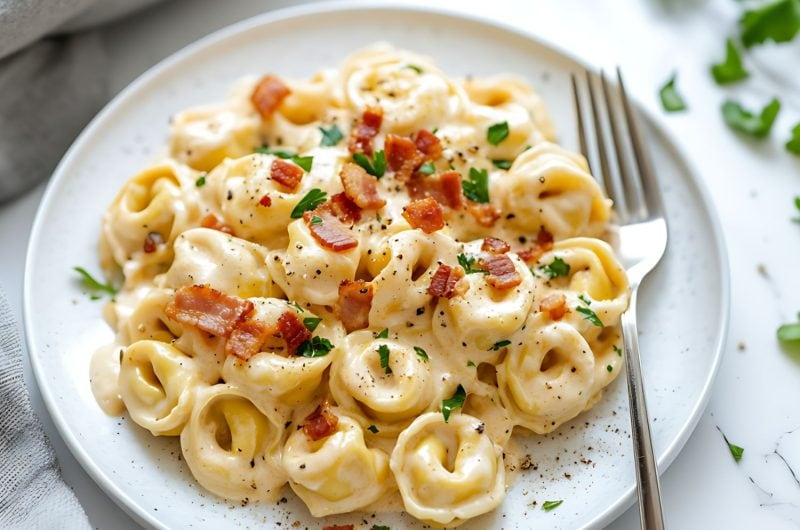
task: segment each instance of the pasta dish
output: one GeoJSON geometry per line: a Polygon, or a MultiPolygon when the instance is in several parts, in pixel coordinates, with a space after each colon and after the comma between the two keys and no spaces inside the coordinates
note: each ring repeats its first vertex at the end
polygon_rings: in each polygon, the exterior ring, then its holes
{"type": "Polygon", "coordinates": [[[611,205],[581,157],[556,145],[552,124],[540,97],[524,81],[508,75],[453,81],[426,57],[379,44],[353,53],[336,69],[323,70],[307,80],[289,80],[273,74],[239,80],[224,102],[191,108],[172,116],[166,155],[127,181],[102,218],[101,266],[123,286],[104,313],[116,333],[115,343],[99,348],[91,363],[92,390],[102,409],[113,416],[124,413],[155,436],[178,436],[186,464],[199,484],[216,495],[240,502],[275,501],[290,488],[316,517],[353,512],[404,511],[427,524],[451,527],[499,507],[513,481],[514,438],[549,433],[594,405],[622,369],[620,317],[628,304],[628,282],[610,246],[603,239],[609,228],[611,205]]]}

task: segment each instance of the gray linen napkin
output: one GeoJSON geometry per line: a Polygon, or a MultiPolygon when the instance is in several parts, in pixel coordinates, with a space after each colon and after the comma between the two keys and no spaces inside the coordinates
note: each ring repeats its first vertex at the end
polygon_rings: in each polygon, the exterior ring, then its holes
{"type": "Polygon", "coordinates": [[[4,294],[0,289],[0,528],[9,530],[50,529],[78,529],[91,528],[87,518],[75,495],[62,480],[54,451],[50,445],[39,421],[33,413],[23,378],[21,338],[16,323],[4,294]]]}

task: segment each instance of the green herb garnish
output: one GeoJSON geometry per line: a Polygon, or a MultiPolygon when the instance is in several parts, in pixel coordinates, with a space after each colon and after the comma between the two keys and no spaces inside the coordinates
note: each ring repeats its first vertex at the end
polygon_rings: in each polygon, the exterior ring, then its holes
{"type": "Polygon", "coordinates": [[[591,304],[591,300],[586,297],[583,293],[582,293],[578,295],[578,299],[583,303],[588,306],[592,305],[591,304]]]}
{"type": "Polygon", "coordinates": [[[487,129],[487,141],[492,145],[497,145],[507,138],[509,134],[509,126],[507,121],[503,121],[492,125],[487,129]]]}
{"type": "Polygon", "coordinates": [[[427,175],[431,175],[431,174],[435,173],[435,167],[433,163],[434,162],[428,162],[424,164],[423,164],[419,167],[417,171],[420,173],[427,175]]]}
{"type": "Polygon", "coordinates": [[[417,65],[413,64],[408,64],[403,67],[410,69],[414,71],[418,74],[422,74],[423,73],[423,69],[417,65]]]}
{"type": "Polygon", "coordinates": [[[607,369],[608,372],[612,372],[613,370],[613,369],[612,365],[607,365],[606,369],[607,369]]]}
{"type": "MultiPolygon", "coordinates": [[[[82,267],[76,266],[72,268],[82,276],[82,284],[88,289],[92,291],[102,291],[114,297],[117,293],[117,289],[110,283],[103,283],[97,280],[82,267]]],[[[95,300],[99,298],[99,297],[91,299],[95,300]]]]}
{"type": "Polygon", "coordinates": [[[296,153],[277,149],[273,149],[266,145],[259,147],[254,150],[255,153],[273,155],[279,158],[284,159],[290,159],[298,155],[294,154],[296,153]]]}
{"type": "Polygon", "coordinates": [[[621,357],[623,353],[621,349],[616,345],[614,345],[612,346],[613,350],[617,353],[617,355],[621,357]]]}
{"type": "Polygon", "coordinates": [[[443,400],[442,405],[442,411],[445,423],[448,423],[451,413],[454,409],[462,407],[466,398],[466,392],[462,385],[459,384],[454,394],[451,398],[443,400]]]}
{"type": "Polygon", "coordinates": [[[468,179],[462,182],[463,195],[470,200],[479,203],[489,203],[488,171],[484,169],[479,170],[473,167],[470,169],[468,179]]]}
{"type": "Polygon", "coordinates": [[[473,266],[476,260],[475,256],[468,256],[462,253],[458,255],[457,259],[459,264],[464,270],[466,274],[473,274],[475,273],[488,274],[488,271],[473,266]]]}
{"type": "Polygon", "coordinates": [[[317,317],[308,317],[303,319],[303,323],[306,328],[311,332],[315,331],[319,324],[321,323],[322,319],[317,317]]]}
{"type": "Polygon", "coordinates": [[[796,155],[800,155],[800,123],[796,124],[791,131],[791,136],[785,145],[786,149],[790,152],[796,155]]]}
{"type": "MultiPolygon", "coordinates": [[[[777,337],[779,341],[784,342],[800,342],[800,322],[795,323],[789,323],[781,325],[777,330],[777,337]]],[[[800,313],[797,318],[800,319],[800,313]]]]}
{"type": "Polygon", "coordinates": [[[389,334],[389,332],[388,328],[385,328],[375,336],[375,338],[380,339],[387,339],[389,334]]]}
{"type": "Polygon", "coordinates": [[[492,159],[492,164],[499,169],[507,170],[511,167],[512,163],[510,160],[502,159],[494,159],[493,161],[492,159]]]}
{"type": "Polygon", "coordinates": [[[371,529],[372,530],[391,530],[389,526],[381,525],[373,525],[371,529]]]}
{"type": "Polygon", "coordinates": [[[545,501],[543,505],[542,506],[543,510],[548,511],[550,511],[556,508],[561,505],[564,501],[562,500],[558,500],[556,501],[545,501]]]}
{"type": "Polygon", "coordinates": [[[588,320],[594,325],[600,327],[604,327],[602,322],[593,310],[592,310],[587,307],[579,306],[576,307],[576,311],[584,315],[584,319],[588,320]]]}
{"type": "Polygon", "coordinates": [[[741,32],[742,43],[748,48],[754,45],[763,43],[769,40],[779,43],[791,41],[800,30],[800,0],[778,0],[773,2],[745,12],[739,21],[741,32]]]}
{"type": "Polygon", "coordinates": [[[474,362],[470,360],[468,360],[466,364],[467,367],[474,367],[476,366],[474,362]]]}
{"type": "Polygon", "coordinates": [[[380,431],[379,430],[374,424],[372,424],[368,426],[367,429],[368,430],[374,434],[376,434],[380,431]]]}
{"type": "Polygon", "coordinates": [[[419,357],[425,361],[429,361],[429,357],[427,353],[423,348],[417,346],[413,346],[414,350],[419,357]]]}
{"type": "Polygon", "coordinates": [[[378,347],[377,351],[380,359],[380,365],[384,370],[386,375],[392,375],[392,370],[389,364],[390,351],[387,345],[383,344],[378,347]]]}
{"type": "Polygon", "coordinates": [[[304,212],[309,210],[313,210],[323,203],[327,197],[327,193],[317,188],[314,188],[307,193],[297,204],[292,211],[290,215],[291,219],[298,219],[302,217],[304,212]]]}
{"type": "Polygon", "coordinates": [[[196,187],[200,188],[206,184],[206,175],[204,172],[195,182],[196,187]]]}
{"type": "Polygon", "coordinates": [[[303,313],[304,313],[304,309],[296,302],[292,301],[287,303],[289,303],[289,305],[292,305],[298,312],[303,313]]]}
{"type": "Polygon", "coordinates": [[[686,110],[687,106],[675,85],[677,79],[677,75],[675,72],[670,79],[666,82],[659,92],[662,106],[666,112],[674,112],[686,110]]]}
{"type": "Polygon", "coordinates": [[[360,166],[370,174],[380,179],[384,175],[387,165],[385,155],[383,149],[374,153],[372,157],[372,160],[363,153],[354,153],[353,158],[354,162],[360,166]]]}
{"type": "Polygon", "coordinates": [[[295,155],[291,158],[292,162],[299,166],[307,172],[310,172],[313,162],[313,156],[307,156],[303,157],[295,155]]]}
{"type": "Polygon", "coordinates": [[[314,358],[317,357],[321,357],[327,355],[330,351],[334,347],[328,339],[315,336],[311,339],[304,342],[297,348],[297,355],[314,358]]]}
{"type": "Polygon", "coordinates": [[[730,442],[727,437],[717,425],[717,430],[719,431],[728,447],[731,454],[735,461],[739,462],[743,456],[744,448],[741,447],[730,442]]]}
{"type": "Polygon", "coordinates": [[[725,121],[731,128],[750,135],[757,138],[762,138],[768,135],[781,107],[779,100],[774,99],[763,108],[758,116],[744,108],[737,102],[729,100],[724,103],[722,107],[722,111],[725,121]]]}
{"type": "Polygon", "coordinates": [[[541,266],[540,269],[551,279],[561,276],[568,276],[570,271],[570,265],[563,260],[559,257],[555,257],[553,261],[549,264],[541,266]]]}
{"type": "Polygon", "coordinates": [[[310,221],[312,225],[313,224],[320,224],[323,222],[322,218],[321,218],[317,216],[312,216],[310,221]]]}
{"type": "Polygon", "coordinates": [[[725,59],[722,63],[711,65],[711,73],[716,83],[721,85],[736,82],[747,78],[750,74],[744,69],[740,54],[732,39],[727,39],[726,46],[726,55],[725,59]]]}
{"type": "MultiPolygon", "coordinates": [[[[794,199],[794,204],[799,214],[800,212],[800,196],[796,196],[794,199]]],[[[796,223],[800,223],[800,215],[797,217],[792,218],[792,221],[796,223]]]]}
{"type": "Polygon", "coordinates": [[[320,142],[320,146],[334,146],[338,144],[344,137],[342,133],[337,124],[333,124],[328,130],[323,127],[318,127],[322,134],[322,137],[320,142]]]}
{"type": "Polygon", "coordinates": [[[492,347],[491,345],[490,351],[497,351],[503,348],[508,346],[512,343],[511,342],[510,340],[504,340],[496,342],[492,347]]]}

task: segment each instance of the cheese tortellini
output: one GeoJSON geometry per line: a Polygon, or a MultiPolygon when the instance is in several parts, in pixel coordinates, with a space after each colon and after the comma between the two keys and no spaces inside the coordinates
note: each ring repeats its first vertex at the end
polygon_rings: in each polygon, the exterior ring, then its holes
{"type": "Polygon", "coordinates": [[[553,124],[539,95],[524,80],[508,75],[452,80],[429,58],[381,43],[353,53],[337,68],[325,69],[307,79],[282,79],[275,73],[242,79],[225,101],[173,114],[167,155],[127,181],[103,217],[100,251],[103,269],[122,286],[104,313],[116,332],[115,342],[99,349],[91,364],[92,390],[103,410],[115,415],[125,408],[133,421],[156,436],[178,436],[185,462],[198,484],[215,495],[245,504],[295,494],[315,517],[402,509],[427,525],[450,528],[499,508],[512,482],[517,438],[550,433],[594,405],[624,367],[620,320],[629,303],[629,282],[610,245],[600,239],[610,233],[611,205],[582,157],[556,145],[553,124]]]}

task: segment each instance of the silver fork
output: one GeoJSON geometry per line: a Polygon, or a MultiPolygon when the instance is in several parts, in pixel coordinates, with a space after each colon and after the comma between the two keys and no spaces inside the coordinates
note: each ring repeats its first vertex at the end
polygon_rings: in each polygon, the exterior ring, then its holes
{"type": "Polygon", "coordinates": [[[598,75],[585,71],[585,84],[573,74],[572,83],[581,151],[590,163],[592,171],[614,203],[619,225],[618,236],[618,255],[627,273],[631,290],[629,308],[622,314],[621,323],[623,336],[633,441],[635,457],[641,527],[647,530],[660,530],[664,528],[657,464],[654,456],[639,351],[636,317],[637,289],[645,277],[663,257],[667,241],[667,227],[659,187],[631,105],[626,94],[620,70],[617,69],[617,87],[614,91],[602,73],[598,75]],[[589,128],[593,124],[593,137],[589,128]]]}

